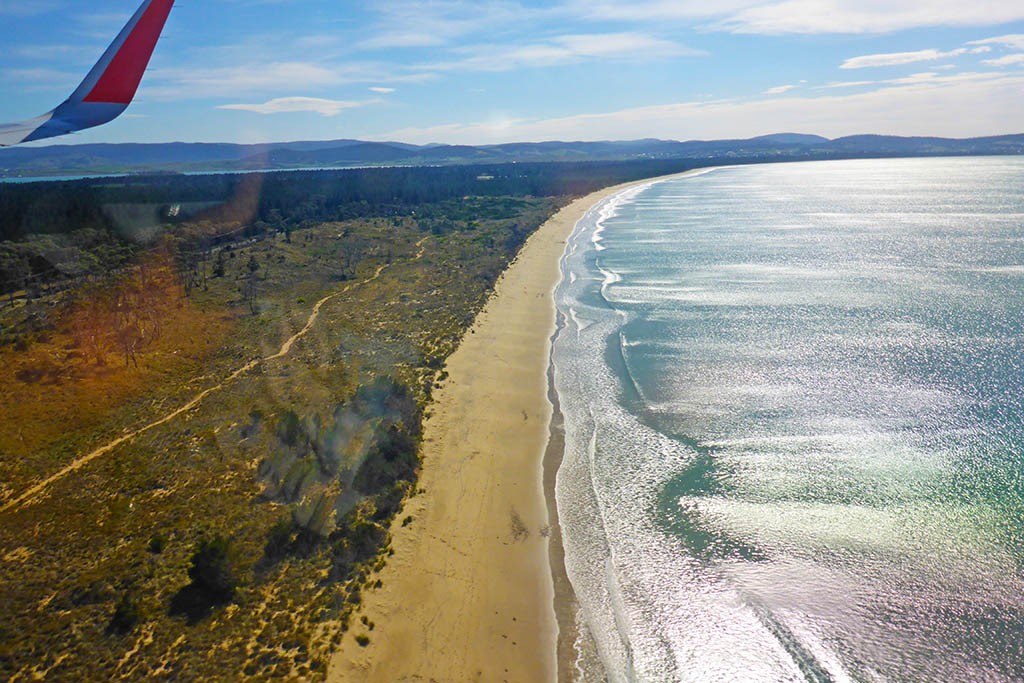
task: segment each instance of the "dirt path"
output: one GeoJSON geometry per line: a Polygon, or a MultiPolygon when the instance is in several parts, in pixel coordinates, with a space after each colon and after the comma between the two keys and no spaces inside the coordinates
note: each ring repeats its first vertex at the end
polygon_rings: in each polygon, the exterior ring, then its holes
{"type": "MultiPolygon", "coordinates": [[[[254,360],[235,370],[219,383],[202,391],[183,405],[160,418],[130,433],[124,435],[83,456],[77,458],[52,475],[30,487],[21,494],[0,506],[0,513],[20,509],[42,494],[51,485],[95,460],[109,453],[121,445],[132,440],[153,428],[163,425],[198,406],[206,397],[222,389],[239,377],[263,363],[282,358],[289,354],[294,344],[308,333],[313,327],[323,306],[329,301],[350,291],[355,287],[368,284],[378,279],[383,271],[393,264],[380,265],[369,278],[350,284],[343,288],[320,299],[314,306],[303,328],[284,342],[278,352],[272,355],[254,360]]],[[[415,244],[418,250],[412,261],[419,260],[424,255],[425,249],[424,244],[429,238],[425,237],[415,244]]]]}

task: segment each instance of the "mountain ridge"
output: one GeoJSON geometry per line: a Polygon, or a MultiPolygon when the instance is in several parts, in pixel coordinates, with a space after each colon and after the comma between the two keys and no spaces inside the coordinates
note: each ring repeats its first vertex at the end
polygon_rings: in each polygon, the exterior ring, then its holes
{"type": "Polygon", "coordinates": [[[109,143],[36,147],[15,147],[0,149],[0,178],[102,173],[225,172],[376,166],[420,166],[487,163],[568,162],[687,159],[702,160],[746,158],[758,159],[845,158],[852,156],[920,156],[1010,154],[1024,154],[1024,133],[971,138],[913,137],[866,134],[829,139],[818,135],[787,132],[740,139],[678,141],[657,139],[586,141],[551,141],[478,145],[414,144],[391,141],[372,141],[349,139],[250,144],[220,143],[109,143]]]}

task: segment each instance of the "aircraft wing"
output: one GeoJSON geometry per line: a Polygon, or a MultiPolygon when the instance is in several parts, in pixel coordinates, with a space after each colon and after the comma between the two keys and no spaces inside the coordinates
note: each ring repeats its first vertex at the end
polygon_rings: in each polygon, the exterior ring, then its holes
{"type": "Polygon", "coordinates": [[[6,146],[63,135],[107,123],[121,114],[133,99],[175,0],[145,0],[72,95],[52,111],[29,121],[0,125],[0,146],[6,146]]]}
{"type": "Polygon", "coordinates": [[[26,122],[11,124],[0,124],[0,147],[14,145],[24,141],[28,137],[35,131],[50,120],[51,116],[48,114],[26,122]]]}

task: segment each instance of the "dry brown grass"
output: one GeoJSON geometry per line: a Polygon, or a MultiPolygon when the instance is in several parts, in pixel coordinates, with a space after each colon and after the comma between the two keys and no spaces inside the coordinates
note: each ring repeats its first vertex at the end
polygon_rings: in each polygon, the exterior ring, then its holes
{"type": "Polygon", "coordinates": [[[10,490],[17,490],[66,463],[79,450],[87,448],[94,439],[100,439],[130,425],[120,413],[127,405],[153,403],[167,397],[168,382],[197,376],[237,326],[237,315],[228,309],[202,309],[183,297],[170,272],[159,272],[161,282],[160,301],[156,311],[160,318],[160,332],[136,355],[138,366],[127,364],[116,346],[108,341],[103,347],[103,365],[86,356],[79,338],[84,302],[72,303],[54,313],[53,327],[23,352],[10,345],[0,348],[0,384],[5,398],[0,404],[0,478],[10,490]]]}

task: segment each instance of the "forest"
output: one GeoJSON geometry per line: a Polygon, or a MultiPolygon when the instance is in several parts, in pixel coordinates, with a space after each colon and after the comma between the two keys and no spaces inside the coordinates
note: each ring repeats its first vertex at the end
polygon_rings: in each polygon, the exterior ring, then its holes
{"type": "Polygon", "coordinates": [[[688,170],[697,164],[693,160],[557,163],[355,169],[351,170],[210,175],[163,175],[20,184],[0,184],[0,296],[26,292],[30,297],[122,266],[137,251],[152,247],[162,235],[188,239],[188,250],[202,250],[235,240],[295,230],[316,222],[409,215],[414,207],[467,196],[490,197],[547,197],[580,195],[616,183],[688,170]]]}

